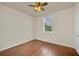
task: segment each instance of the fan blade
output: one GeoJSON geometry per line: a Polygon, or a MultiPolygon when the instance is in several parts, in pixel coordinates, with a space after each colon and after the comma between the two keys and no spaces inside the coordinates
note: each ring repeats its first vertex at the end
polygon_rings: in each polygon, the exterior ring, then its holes
{"type": "Polygon", "coordinates": [[[35,2],[35,4],[39,6],[40,4],[41,6],[41,2],[35,2]]]}
{"type": "Polygon", "coordinates": [[[48,4],[47,2],[46,2],[41,5],[44,6],[48,4]]]}
{"type": "Polygon", "coordinates": [[[35,5],[28,5],[31,7],[35,7],[35,5]]]}
{"type": "Polygon", "coordinates": [[[40,8],[44,11],[46,10],[44,8],[40,8]]]}

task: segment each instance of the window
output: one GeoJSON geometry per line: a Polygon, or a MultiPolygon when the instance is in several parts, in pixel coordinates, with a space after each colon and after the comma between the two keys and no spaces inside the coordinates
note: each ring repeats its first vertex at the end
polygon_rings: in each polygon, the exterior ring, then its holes
{"type": "Polygon", "coordinates": [[[52,32],[54,27],[53,19],[49,16],[45,16],[43,19],[43,31],[46,32],[52,32]]]}

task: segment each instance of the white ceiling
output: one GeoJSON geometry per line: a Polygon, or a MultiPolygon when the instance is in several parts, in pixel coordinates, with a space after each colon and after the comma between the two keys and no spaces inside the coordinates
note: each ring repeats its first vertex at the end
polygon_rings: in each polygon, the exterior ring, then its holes
{"type": "Polygon", "coordinates": [[[0,3],[6,5],[13,8],[17,10],[25,13],[32,16],[37,16],[42,15],[46,13],[49,14],[54,12],[57,11],[67,8],[74,7],[72,6],[76,3],[72,2],[48,2],[48,5],[44,7],[45,9],[45,11],[39,12],[35,12],[33,7],[30,7],[27,5],[34,4],[34,2],[2,2],[4,3],[0,3]]]}

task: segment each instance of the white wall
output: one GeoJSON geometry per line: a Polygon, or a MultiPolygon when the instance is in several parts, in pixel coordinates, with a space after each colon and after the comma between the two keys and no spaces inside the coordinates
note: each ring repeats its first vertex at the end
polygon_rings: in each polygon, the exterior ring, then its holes
{"type": "Polygon", "coordinates": [[[52,13],[50,16],[54,19],[54,29],[53,33],[44,33],[43,30],[43,22],[42,24],[43,17],[37,17],[35,21],[36,22],[35,29],[35,35],[36,33],[35,38],[36,38],[40,40],[48,41],[54,43],[63,45],[71,47],[73,47],[73,42],[72,33],[73,29],[72,31],[73,27],[71,26],[73,26],[72,22],[73,24],[73,8],[69,8],[67,9],[66,9],[52,13]]]}
{"type": "Polygon", "coordinates": [[[33,34],[32,30],[33,24],[32,26],[33,20],[34,19],[30,16],[26,14],[20,12],[14,9],[8,7],[0,4],[0,50],[3,50],[14,46],[20,44],[24,42],[28,42],[26,41],[33,39],[32,33],[33,34]]]}
{"type": "Polygon", "coordinates": [[[74,21],[74,46],[78,53],[79,53],[79,3],[77,3],[74,8],[74,18],[75,16],[74,21]]]}

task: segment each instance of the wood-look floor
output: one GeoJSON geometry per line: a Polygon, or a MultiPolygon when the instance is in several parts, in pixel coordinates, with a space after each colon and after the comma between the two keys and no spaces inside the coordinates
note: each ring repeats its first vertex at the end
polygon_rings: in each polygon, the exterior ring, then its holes
{"type": "Polygon", "coordinates": [[[0,56],[77,56],[78,55],[74,48],[72,48],[64,46],[51,43],[38,40],[33,40],[22,44],[8,49],[3,51],[0,51],[0,56]]]}

